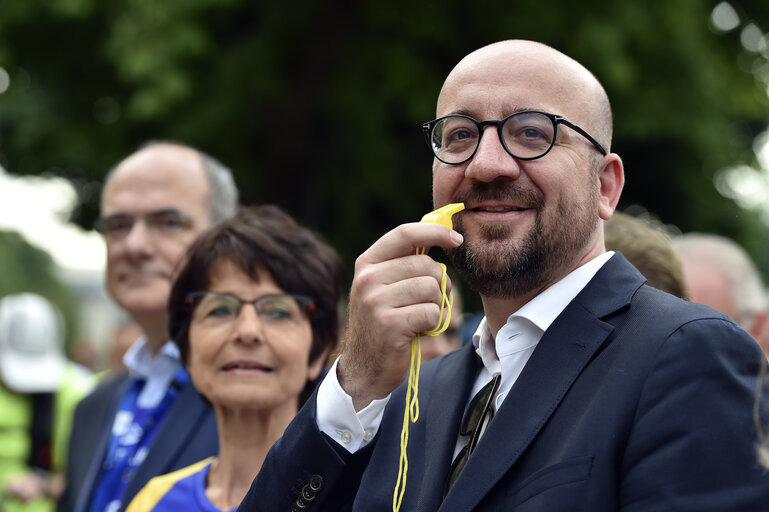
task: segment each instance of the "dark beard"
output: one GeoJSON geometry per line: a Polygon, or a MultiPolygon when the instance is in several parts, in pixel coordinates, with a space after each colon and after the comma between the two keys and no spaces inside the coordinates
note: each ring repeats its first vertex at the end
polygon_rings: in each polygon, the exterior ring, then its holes
{"type": "MultiPolygon", "coordinates": [[[[541,192],[522,191],[514,184],[500,187],[499,183],[478,183],[466,197],[458,198],[458,201],[474,203],[490,199],[513,202],[533,208],[536,213],[534,226],[524,239],[517,244],[509,238],[509,230],[503,226],[486,228],[481,231],[479,239],[471,241],[466,240],[460,247],[446,251],[450,259],[464,279],[482,296],[500,298],[512,298],[523,297],[544,287],[577,261],[598,223],[597,201],[569,205],[559,202],[556,206],[556,214],[551,219],[552,225],[546,226],[543,216],[544,201],[541,192]]],[[[461,212],[455,219],[455,229],[464,234],[461,212]]]]}

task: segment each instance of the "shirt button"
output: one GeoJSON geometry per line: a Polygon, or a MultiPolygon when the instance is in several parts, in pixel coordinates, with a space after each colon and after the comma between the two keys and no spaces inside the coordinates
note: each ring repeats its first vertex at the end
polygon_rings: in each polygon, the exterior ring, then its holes
{"type": "Polygon", "coordinates": [[[363,440],[366,442],[370,441],[373,439],[374,435],[373,431],[371,429],[367,429],[364,431],[363,440]]]}
{"type": "Polygon", "coordinates": [[[351,432],[345,430],[341,432],[341,441],[345,444],[349,444],[352,440],[352,436],[351,432]]]}

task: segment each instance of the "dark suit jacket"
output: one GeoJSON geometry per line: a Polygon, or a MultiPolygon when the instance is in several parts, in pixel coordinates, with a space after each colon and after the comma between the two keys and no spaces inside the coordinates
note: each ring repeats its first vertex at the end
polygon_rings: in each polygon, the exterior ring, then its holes
{"type": "MultiPolygon", "coordinates": [[[[419,388],[421,415],[409,432],[407,485],[401,511],[592,511],[769,511],[769,474],[759,468],[754,449],[757,437],[753,419],[756,380],[763,355],[755,341],[728,318],[707,307],[691,304],[643,284],[645,278],[619,254],[613,256],[549,327],[444,502],[442,492],[458,433],[458,425],[480,363],[471,345],[423,366],[419,388]]],[[[352,456],[320,432],[315,423],[315,399],[309,401],[273,448],[239,511],[300,511],[295,502],[304,489],[308,510],[390,511],[397,474],[405,389],[402,385],[391,397],[375,442],[352,456]]]]}
{"type": "MultiPolygon", "coordinates": [[[[132,380],[127,374],[119,374],[108,378],[78,404],[75,413],[69,448],[67,467],[67,487],[59,503],[58,512],[87,512],[106,452],[117,407],[132,380]]],[[[212,409],[189,382],[180,392],[157,433],[146,458],[128,486],[121,510],[125,508],[132,498],[152,477],[181,468],[218,453],[218,441],[215,415],[212,409]]]]}

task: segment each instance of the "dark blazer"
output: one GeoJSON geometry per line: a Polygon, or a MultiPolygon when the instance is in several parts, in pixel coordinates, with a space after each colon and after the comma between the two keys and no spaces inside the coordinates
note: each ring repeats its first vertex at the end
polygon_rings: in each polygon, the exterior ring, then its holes
{"type": "MultiPolygon", "coordinates": [[[[724,315],[704,306],[691,304],[643,284],[645,278],[620,255],[613,256],[549,327],[444,502],[442,492],[456,441],[459,422],[479,366],[472,345],[423,366],[419,387],[421,417],[409,427],[408,477],[401,511],[607,511],[769,511],[769,474],[759,468],[754,449],[757,437],[753,419],[756,380],[763,355],[756,342],[724,315]]],[[[405,391],[403,385],[392,394],[375,442],[352,456],[319,431],[315,423],[315,399],[310,400],[274,446],[239,510],[246,511],[329,510],[390,511],[397,473],[405,391]]]]}
{"type": "MultiPolygon", "coordinates": [[[[132,380],[127,374],[119,374],[108,378],[78,404],[75,413],[70,441],[67,468],[67,487],[59,502],[58,512],[87,512],[106,452],[117,407],[132,380]]],[[[218,441],[215,414],[210,406],[195,389],[191,383],[187,383],[172,406],[158,431],[145,460],[137,471],[127,489],[121,510],[125,509],[130,500],[152,477],[184,467],[218,453],[218,441]]]]}

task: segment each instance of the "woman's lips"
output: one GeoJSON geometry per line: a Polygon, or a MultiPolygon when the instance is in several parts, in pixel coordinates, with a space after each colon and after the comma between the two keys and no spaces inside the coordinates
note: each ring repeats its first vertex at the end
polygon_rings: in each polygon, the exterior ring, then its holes
{"type": "Polygon", "coordinates": [[[229,372],[251,372],[249,373],[258,372],[271,372],[274,370],[256,361],[240,360],[229,362],[222,367],[222,371],[229,372]]]}

